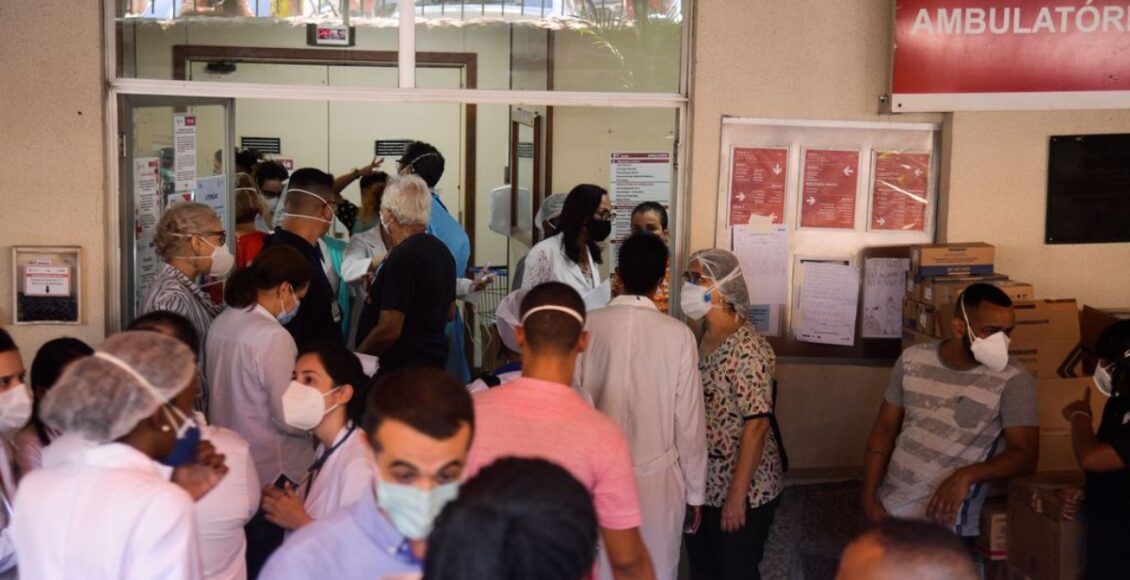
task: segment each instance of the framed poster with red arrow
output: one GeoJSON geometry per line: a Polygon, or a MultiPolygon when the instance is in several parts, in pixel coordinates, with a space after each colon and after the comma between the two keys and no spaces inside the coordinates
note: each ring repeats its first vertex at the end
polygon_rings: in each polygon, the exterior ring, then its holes
{"type": "Polygon", "coordinates": [[[786,184],[788,172],[789,148],[732,147],[731,152],[729,199],[729,226],[749,224],[752,216],[764,216],[773,224],[784,224],[785,202],[787,193],[786,184]]]}
{"type": "Polygon", "coordinates": [[[800,228],[854,229],[858,186],[859,150],[837,150],[806,148],[803,152],[803,163],[799,204],[800,228]]]}
{"type": "Polygon", "coordinates": [[[874,150],[873,161],[869,225],[869,231],[925,231],[928,205],[928,189],[930,170],[930,153],[925,153],[874,150]]]}

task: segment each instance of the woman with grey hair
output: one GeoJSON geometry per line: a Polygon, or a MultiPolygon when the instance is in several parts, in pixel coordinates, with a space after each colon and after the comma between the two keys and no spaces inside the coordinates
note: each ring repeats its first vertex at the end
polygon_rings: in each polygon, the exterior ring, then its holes
{"type": "Polygon", "coordinates": [[[769,343],[748,322],[749,296],[738,260],[731,252],[710,248],[693,254],[685,271],[681,297],[682,310],[689,318],[702,321],[699,337],[699,366],[704,394],[708,458],[706,496],[698,531],[686,536],[693,578],[760,578],[758,567],[783,485],[783,450],[774,418],[774,389],[775,355],[769,343]]]}
{"type": "Polygon", "coordinates": [[[192,504],[209,492],[227,472],[222,456],[215,455],[208,443],[201,442],[199,426],[189,416],[195,393],[195,365],[190,349],[175,339],[149,332],[126,332],[110,337],[95,354],[72,363],[43,401],[42,418],[51,427],[86,442],[68,454],[25,476],[16,504],[12,530],[22,578],[80,577],[194,579],[201,574],[192,504]],[[160,468],[160,464],[173,468],[172,482],[160,468]]]}
{"type": "MultiPolygon", "coordinates": [[[[212,322],[224,308],[216,303],[197,285],[200,276],[224,276],[229,272],[235,260],[226,244],[227,235],[218,217],[211,207],[198,203],[178,203],[169,207],[158,222],[155,240],[157,253],[164,262],[151,281],[139,315],[157,311],[169,311],[185,317],[194,325],[199,341],[198,350],[202,351],[212,322]]],[[[195,408],[207,414],[209,388],[204,379],[206,375],[201,367],[199,375],[201,381],[195,408]]]]}

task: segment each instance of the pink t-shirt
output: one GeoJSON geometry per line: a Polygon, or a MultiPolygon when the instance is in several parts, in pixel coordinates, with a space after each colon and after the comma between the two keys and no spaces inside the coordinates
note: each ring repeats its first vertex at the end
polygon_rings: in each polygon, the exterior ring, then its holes
{"type": "Polygon", "coordinates": [[[466,469],[467,479],[497,459],[509,456],[541,458],[563,466],[592,493],[599,526],[606,529],[621,530],[639,527],[642,521],[635,475],[628,445],[621,429],[607,417],[584,402],[570,386],[522,377],[513,382],[474,394],[475,431],[466,469]]]}

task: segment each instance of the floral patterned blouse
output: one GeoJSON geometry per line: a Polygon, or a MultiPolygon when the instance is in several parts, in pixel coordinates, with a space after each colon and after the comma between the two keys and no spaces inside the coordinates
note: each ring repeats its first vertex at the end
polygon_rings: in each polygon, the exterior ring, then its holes
{"type": "MultiPolygon", "coordinates": [[[[699,365],[704,392],[708,455],[706,505],[722,507],[728,495],[738,457],[742,433],[748,419],[770,416],[773,412],[772,382],[775,369],[775,354],[768,342],[749,325],[745,325],[725,340],[713,353],[701,359],[699,365]]],[[[748,495],[750,508],[757,508],[775,499],[783,490],[783,472],[779,444],[773,430],[769,429],[748,495]]]]}

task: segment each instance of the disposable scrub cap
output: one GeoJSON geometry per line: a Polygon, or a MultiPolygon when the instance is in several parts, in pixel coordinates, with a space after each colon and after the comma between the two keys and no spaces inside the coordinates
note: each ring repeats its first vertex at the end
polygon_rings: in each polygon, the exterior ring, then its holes
{"type": "Polygon", "coordinates": [[[750,307],[748,290],[737,257],[727,250],[713,248],[698,251],[692,255],[690,261],[699,263],[708,277],[718,285],[710,291],[720,293],[729,302],[734,305],[735,311],[746,316],[750,307]]]}
{"type": "Polygon", "coordinates": [[[520,289],[509,294],[502,299],[495,311],[496,327],[503,343],[508,350],[515,352],[522,352],[517,343],[516,332],[515,328],[520,325],[520,308],[522,300],[527,293],[528,289],[520,289]]]}
{"type": "Polygon", "coordinates": [[[194,358],[189,348],[177,340],[154,332],[132,331],[111,336],[97,350],[95,356],[85,357],[71,364],[46,396],[42,404],[41,417],[48,425],[65,433],[78,435],[97,443],[114,441],[128,434],[137,424],[190,385],[196,373],[194,358]],[[148,381],[151,387],[144,384],[138,377],[148,381]]]}
{"type": "Polygon", "coordinates": [[[562,212],[567,194],[562,192],[558,192],[550,195],[544,199],[539,207],[538,213],[535,219],[535,226],[541,231],[543,222],[551,220],[560,216],[562,212]]]}

